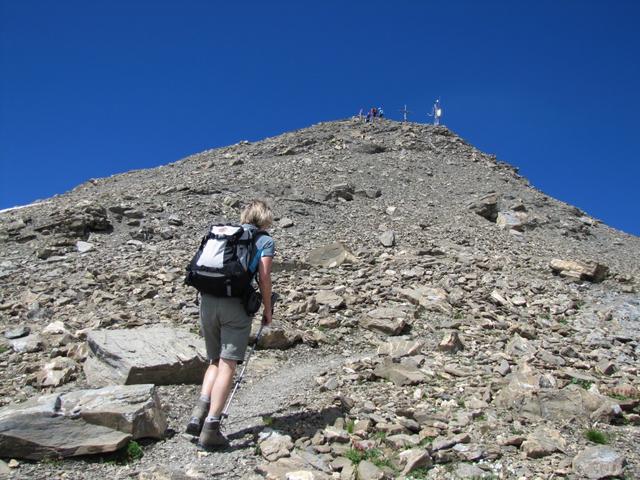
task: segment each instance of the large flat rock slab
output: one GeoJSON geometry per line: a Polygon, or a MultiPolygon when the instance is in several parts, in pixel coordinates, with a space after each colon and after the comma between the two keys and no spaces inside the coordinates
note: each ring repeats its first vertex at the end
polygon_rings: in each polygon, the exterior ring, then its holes
{"type": "Polygon", "coordinates": [[[104,330],[95,330],[88,333],[87,338],[90,353],[84,365],[84,370],[89,384],[93,386],[115,385],[148,384],[164,385],[173,384],[193,384],[201,382],[208,364],[204,342],[199,336],[185,330],[162,327],[141,327],[134,329],[104,330]]]}
{"type": "Polygon", "coordinates": [[[75,421],[65,417],[50,417],[43,412],[38,415],[32,417],[27,420],[22,418],[12,423],[7,423],[3,421],[0,427],[0,446],[3,456],[39,460],[45,458],[54,458],[113,452],[125,446],[132,437],[128,434],[104,427],[93,425],[80,421],[75,421]]]}
{"type": "Polygon", "coordinates": [[[131,438],[162,438],[167,427],[166,419],[153,385],[111,387],[95,390],[85,390],[62,394],[52,394],[39,397],[20,404],[9,405],[0,409],[0,450],[3,456],[38,460],[47,457],[53,458],[111,452],[125,446],[131,438]]]}
{"type": "Polygon", "coordinates": [[[93,390],[86,390],[71,392],[61,396],[61,410],[64,415],[75,418],[79,417],[91,424],[103,426],[133,435],[133,439],[144,438],[163,438],[167,425],[167,421],[154,385],[146,384],[128,386],[111,386],[93,390]]]}

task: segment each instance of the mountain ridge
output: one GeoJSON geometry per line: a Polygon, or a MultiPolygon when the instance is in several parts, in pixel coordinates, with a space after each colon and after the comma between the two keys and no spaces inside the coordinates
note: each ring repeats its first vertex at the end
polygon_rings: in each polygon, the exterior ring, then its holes
{"type": "MultiPolygon", "coordinates": [[[[90,330],[127,329],[160,325],[197,331],[198,307],[193,303],[194,293],[182,284],[184,269],[207,226],[217,219],[237,220],[244,201],[263,197],[272,204],[276,217],[271,233],[276,243],[274,287],[281,295],[274,328],[290,350],[259,350],[255,375],[275,375],[286,360],[297,362],[305,390],[283,399],[274,424],[290,435],[298,450],[340,459],[344,453],[321,412],[342,411],[330,424],[355,447],[372,441],[389,462],[396,462],[402,440],[385,440],[398,433],[419,443],[429,437],[430,478],[455,478],[446,465],[464,472],[466,461],[479,462],[496,475],[546,475],[571,469],[571,459],[588,447],[583,432],[592,409],[576,421],[565,406],[583,395],[603,409],[594,418],[616,437],[612,445],[627,458],[630,472],[638,472],[638,456],[632,445],[638,430],[634,411],[611,414],[612,395],[629,385],[632,399],[639,388],[637,370],[640,305],[637,294],[640,265],[640,238],[621,232],[534,188],[514,167],[478,150],[445,127],[378,119],[375,124],[349,119],[318,124],[256,142],[244,142],[195,154],[166,165],[91,180],[42,204],[0,213],[0,327],[7,332],[19,326],[29,330],[33,348],[21,351],[12,340],[1,340],[0,406],[19,402],[43,392],[60,392],[89,386],[82,367],[88,353],[85,338],[90,330]],[[351,262],[315,265],[309,253],[336,243],[348,250],[351,262]],[[538,428],[551,427],[570,443],[537,459],[538,428]],[[57,385],[42,384],[48,359],[67,358],[68,375],[57,385]],[[317,356],[344,358],[342,365],[328,367],[317,377],[317,356]],[[342,432],[349,422],[369,422],[355,440],[342,432]],[[588,394],[574,388],[580,381],[597,389],[588,394]],[[524,431],[519,443],[512,439],[513,431],[524,431]],[[543,402],[552,396],[557,412],[543,402]]],[[[141,468],[166,465],[168,452],[179,452],[179,469],[193,461],[205,476],[215,470],[178,436],[146,446],[141,468]]],[[[170,428],[180,432],[197,389],[193,386],[161,386],[160,397],[167,398],[170,428]]],[[[232,453],[218,453],[211,458],[239,474],[270,474],[278,459],[262,466],[251,445],[232,453]]],[[[25,476],[68,473],[84,478],[103,478],[110,467],[84,472],[84,460],[67,460],[60,465],[28,464],[21,471],[25,476]]],[[[253,416],[260,414],[259,389],[246,402],[253,416]]]]}

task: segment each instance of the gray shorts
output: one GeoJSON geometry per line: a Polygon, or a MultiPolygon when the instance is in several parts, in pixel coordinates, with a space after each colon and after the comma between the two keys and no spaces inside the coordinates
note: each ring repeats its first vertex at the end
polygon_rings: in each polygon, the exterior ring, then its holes
{"type": "Polygon", "coordinates": [[[216,297],[202,293],[200,303],[200,321],[202,333],[204,337],[208,357],[211,362],[220,358],[239,361],[239,364],[243,361],[249,338],[252,324],[251,318],[245,311],[242,301],[238,298],[216,297]]]}

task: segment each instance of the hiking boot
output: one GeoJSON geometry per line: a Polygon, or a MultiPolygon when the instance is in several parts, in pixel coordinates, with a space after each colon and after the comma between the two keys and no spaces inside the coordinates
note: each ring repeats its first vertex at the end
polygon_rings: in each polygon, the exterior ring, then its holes
{"type": "Polygon", "coordinates": [[[229,445],[228,439],[224,436],[220,430],[220,423],[217,419],[213,421],[205,421],[199,437],[198,446],[205,449],[222,448],[229,445]]]}
{"type": "Polygon", "coordinates": [[[209,411],[210,403],[199,399],[197,403],[192,412],[191,417],[187,425],[186,429],[186,433],[195,436],[199,436],[205,419],[209,411]]]}

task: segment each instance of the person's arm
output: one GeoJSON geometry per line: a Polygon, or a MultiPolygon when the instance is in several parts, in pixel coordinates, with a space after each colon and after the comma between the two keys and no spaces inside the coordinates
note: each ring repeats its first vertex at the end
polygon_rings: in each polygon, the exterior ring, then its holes
{"type": "Polygon", "coordinates": [[[264,256],[260,258],[259,267],[259,286],[262,297],[263,307],[264,305],[262,320],[263,325],[269,325],[272,320],[272,301],[271,297],[272,293],[272,285],[271,274],[273,257],[264,256]]]}

